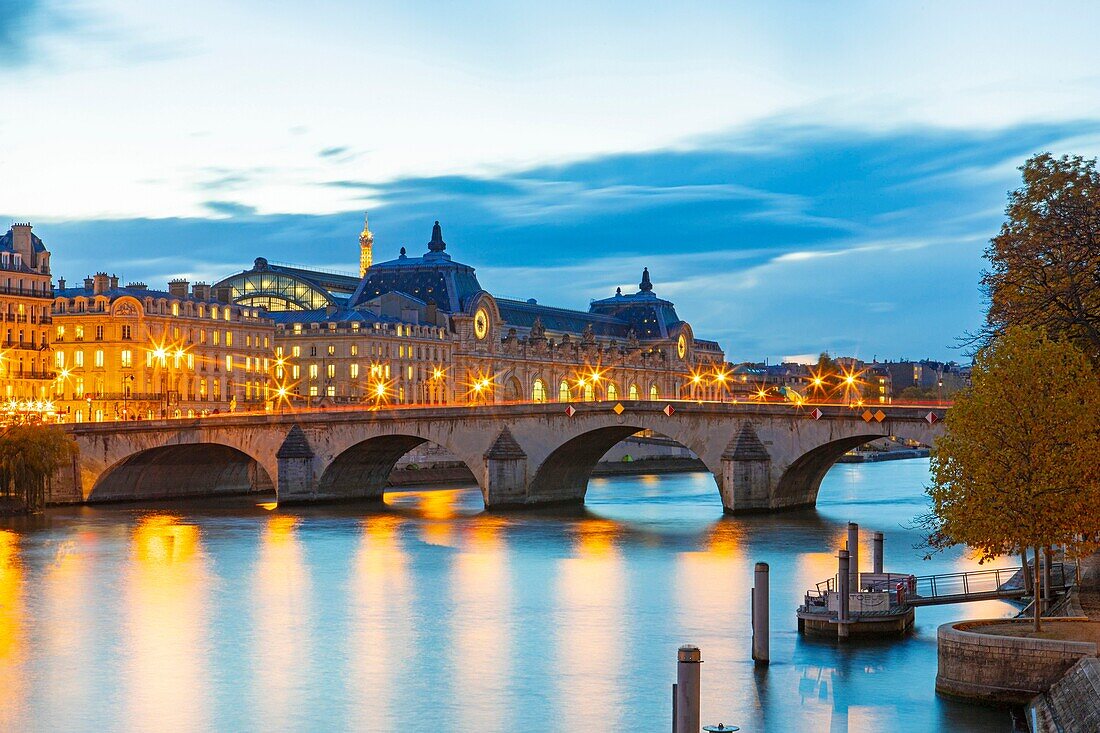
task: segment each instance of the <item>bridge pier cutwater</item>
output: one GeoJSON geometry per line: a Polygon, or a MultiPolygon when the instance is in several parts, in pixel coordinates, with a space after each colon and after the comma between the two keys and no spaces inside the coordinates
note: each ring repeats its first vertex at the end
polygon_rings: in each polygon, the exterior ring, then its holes
{"type": "Polygon", "coordinates": [[[81,450],[75,466],[57,478],[57,500],[106,501],[247,492],[275,488],[280,504],[382,499],[392,467],[405,453],[426,441],[437,444],[465,463],[476,477],[487,509],[583,502],[591,472],[609,448],[642,429],[663,435],[692,450],[713,475],[726,513],[759,512],[813,506],[824,473],[848,450],[865,442],[890,435],[931,444],[942,428],[940,420],[926,420],[929,408],[880,406],[874,412],[840,406],[798,408],[788,404],[625,401],[621,402],[501,404],[481,406],[330,410],[289,413],[239,413],[202,418],[110,423],[88,423],[66,426],[81,450]]]}

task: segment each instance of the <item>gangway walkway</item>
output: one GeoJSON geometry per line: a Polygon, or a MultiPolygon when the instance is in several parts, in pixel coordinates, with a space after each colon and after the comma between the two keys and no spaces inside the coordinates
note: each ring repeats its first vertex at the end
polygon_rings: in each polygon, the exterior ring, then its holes
{"type": "MultiPolygon", "coordinates": [[[[1019,598],[1029,594],[1024,580],[1023,567],[1011,567],[921,576],[907,576],[907,580],[903,581],[905,604],[916,607],[986,600],[1019,598]]],[[[1068,573],[1064,563],[1050,563],[1050,586],[1052,592],[1061,592],[1074,584],[1075,574],[1071,567],[1068,573]]],[[[900,577],[892,573],[887,579],[864,583],[865,590],[873,591],[894,590],[900,577]]]]}

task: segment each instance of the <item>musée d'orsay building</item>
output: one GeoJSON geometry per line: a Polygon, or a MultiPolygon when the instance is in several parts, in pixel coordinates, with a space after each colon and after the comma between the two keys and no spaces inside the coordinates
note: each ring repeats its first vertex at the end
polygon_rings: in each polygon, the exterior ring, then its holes
{"type": "MultiPolygon", "coordinates": [[[[165,291],[98,273],[77,286],[19,285],[19,293],[53,304],[49,316],[30,305],[8,306],[16,323],[54,323],[52,343],[34,336],[34,357],[22,362],[23,376],[45,372],[58,418],[65,422],[200,416],[225,411],[351,404],[460,404],[515,401],[647,400],[718,397],[713,380],[691,377],[725,370],[723,353],[715,342],[696,339],[689,324],[679,319],[672,303],[656,296],[648,271],[643,271],[637,292],[592,301],[587,312],[492,296],[479,284],[474,268],[451,259],[437,221],[424,254],[410,257],[403,248],[396,259],[373,263],[373,236],[366,224],[360,237],[360,277],[273,264],[259,257],[252,268],[211,285],[174,279],[165,291]]],[[[46,264],[48,253],[27,227],[14,231],[13,268],[37,257],[46,264]]]]}
{"type": "Polygon", "coordinates": [[[716,388],[709,381],[691,380],[692,375],[723,369],[724,355],[717,343],[695,338],[690,325],[678,317],[672,303],[656,296],[648,271],[643,271],[637,292],[593,301],[587,312],[492,296],[480,285],[473,267],[451,259],[437,221],[424,254],[410,257],[403,247],[396,259],[375,263],[373,236],[366,225],[360,237],[360,278],[270,264],[260,257],[252,268],[213,285],[217,298],[245,307],[262,307],[275,321],[276,366],[273,381],[291,387],[304,403],[384,402],[429,404],[518,401],[570,401],[705,398],[716,388]]]}

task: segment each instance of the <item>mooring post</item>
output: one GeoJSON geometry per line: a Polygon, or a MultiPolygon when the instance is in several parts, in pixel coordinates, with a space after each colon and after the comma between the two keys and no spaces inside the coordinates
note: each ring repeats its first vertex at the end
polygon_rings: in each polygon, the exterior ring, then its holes
{"type": "Polygon", "coordinates": [[[676,683],[672,683],[672,733],[677,733],[677,692],[678,688],[676,683]]]}
{"type": "Polygon", "coordinates": [[[677,676],[674,727],[675,733],[695,733],[700,730],[701,723],[700,706],[701,689],[700,678],[701,653],[698,647],[693,645],[684,645],[679,648],[677,656],[677,676]]]}
{"type": "Polygon", "coordinates": [[[884,536],[882,532],[875,532],[873,535],[873,572],[881,575],[884,571],[884,536]]]}
{"type": "Polygon", "coordinates": [[[759,561],[755,566],[752,608],[752,657],[756,664],[769,664],[770,660],[769,595],[769,564],[759,561]]]}
{"type": "Polygon", "coordinates": [[[841,549],[838,553],[838,636],[845,639],[848,635],[850,588],[850,551],[841,549]]]}
{"type": "Polygon", "coordinates": [[[849,579],[850,589],[855,592],[859,592],[860,588],[859,581],[859,524],[849,521],[847,533],[847,547],[850,559],[849,574],[849,579]]]}

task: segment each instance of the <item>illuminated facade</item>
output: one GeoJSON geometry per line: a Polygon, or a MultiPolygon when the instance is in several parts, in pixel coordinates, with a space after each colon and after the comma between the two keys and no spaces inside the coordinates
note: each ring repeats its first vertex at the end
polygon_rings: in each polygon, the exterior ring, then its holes
{"type": "Polygon", "coordinates": [[[3,321],[3,350],[0,354],[0,394],[5,402],[40,402],[48,398],[54,376],[50,363],[49,339],[50,311],[53,295],[50,267],[50,254],[41,239],[32,233],[32,226],[27,223],[16,223],[0,239],[0,317],[3,321]]]}
{"type": "Polygon", "coordinates": [[[53,300],[53,358],[55,403],[60,419],[67,422],[197,416],[240,409],[266,409],[272,399],[274,322],[260,308],[214,302],[208,285],[196,284],[190,293],[187,280],[173,280],[168,291],[152,291],[140,282],[120,287],[116,277],[101,273],[85,279],[83,287],[65,288],[61,282],[53,300]]]}
{"type": "Polygon", "coordinates": [[[585,312],[496,297],[481,288],[473,267],[451,260],[437,221],[425,255],[410,258],[403,247],[397,259],[372,264],[349,292],[348,277],[274,265],[259,257],[253,269],[227,278],[213,287],[233,302],[269,307],[277,324],[275,343],[281,354],[281,375],[309,405],[321,402],[468,403],[519,401],[559,401],[717,399],[727,393],[725,356],[717,343],[696,338],[689,324],[679,319],[672,303],[656,296],[648,270],[644,271],[637,292],[594,301],[585,312]]]}

